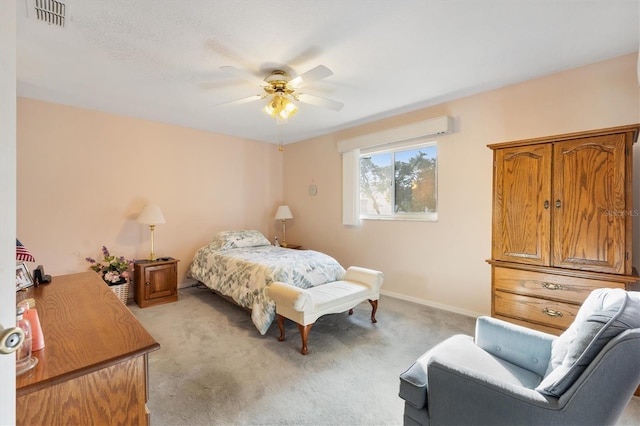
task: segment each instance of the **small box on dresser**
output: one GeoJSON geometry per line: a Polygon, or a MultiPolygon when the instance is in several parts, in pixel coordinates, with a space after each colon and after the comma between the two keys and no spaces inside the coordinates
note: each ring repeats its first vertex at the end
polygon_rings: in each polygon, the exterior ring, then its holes
{"type": "Polygon", "coordinates": [[[154,260],[139,260],[135,262],[134,269],[134,287],[135,285],[134,298],[135,302],[142,308],[160,304],[174,302],[178,300],[177,284],[177,266],[178,260],[171,258],[163,258],[154,260]]]}

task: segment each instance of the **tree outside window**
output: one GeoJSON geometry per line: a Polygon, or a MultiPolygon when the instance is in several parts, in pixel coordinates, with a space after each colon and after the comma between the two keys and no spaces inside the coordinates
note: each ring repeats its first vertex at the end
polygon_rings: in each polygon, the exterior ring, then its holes
{"type": "Polygon", "coordinates": [[[437,147],[436,143],[421,146],[360,155],[360,210],[362,218],[433,220],[437,220],[437,147]]]}

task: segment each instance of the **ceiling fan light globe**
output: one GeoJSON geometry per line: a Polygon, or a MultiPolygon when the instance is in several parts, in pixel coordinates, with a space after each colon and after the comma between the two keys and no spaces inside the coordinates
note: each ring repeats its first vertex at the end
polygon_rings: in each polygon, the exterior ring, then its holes
{"type": "Polygon", "coordinates": [[[278,119],[286,120],[297,112],[297,106],[284,96],[278,95],[274,95],[267,105],[263,109],[263,111],[272,117],[278,119]]]}
{"type": "Polygon", "coordinates": [[[284,110],[288,112],[287,113],[291,115],[298,111],[296,110],[298,109],[295,104],[289,101],[288,100],[284,108],[284,110]]]}
{"type": "Polygon", "coordinates": [[[274,95],[271,100],[267,103],[263,109],[264,112],[269,115],[273,117],[277,114],[280,108],[280,100],[279,102],[280,97],[278,95],[274,95]]]}

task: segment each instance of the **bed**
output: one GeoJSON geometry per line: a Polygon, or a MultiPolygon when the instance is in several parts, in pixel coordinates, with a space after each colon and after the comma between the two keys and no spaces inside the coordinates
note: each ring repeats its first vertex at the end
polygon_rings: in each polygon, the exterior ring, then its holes
{"type": "Polygon", "coordinates": [[[272,246],[260,231],[250,230],[224,231],[217,234],[208,245],[198,249],[189,268],[188,275],[202,283],[209,288],[231,300],[240,306],[251,310],[252,321],[260,333],[264,336],[275,317],[275,304],[267,295],[267,288],[273,281],[282,281],[301,288],[308,288],[325,283],[342,279],[346,271],[335,259],[326,254],[311,250],[296,250],[272,246]]]}

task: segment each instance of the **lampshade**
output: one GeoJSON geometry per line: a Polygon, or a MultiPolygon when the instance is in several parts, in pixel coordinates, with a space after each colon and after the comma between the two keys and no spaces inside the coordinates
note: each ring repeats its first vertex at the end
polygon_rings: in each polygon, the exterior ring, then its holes
{"type": "Polygon", "coordinates": [[[17,239],[16,240],[16,260],[33,262],[36,260],[33,256],[25,246],[17,239]]]}
{"type": "Polygon", "coordinates": [[[165,224],[165,219],[158,205],[151,204],[144,207],[144,208],[136,220],[140,223],[150,225],[161,224],[165,224]]]}
{"type": "Polygon", "coordinates": [[[287,205],[283,205],[278,207],[274,220],[281,220],[292,219],[293,217],[292,213],[287,205]]]}
{"type": "Polygon", "coordinates": [[[279,94],[275,94],[272,98],[264,108],[263,110],[268,114],[274,118],[285,120],[292,116],[297,112],[297,108],[295,104],[285,97],[279,94]]]}

